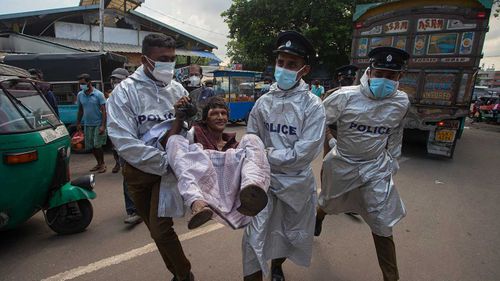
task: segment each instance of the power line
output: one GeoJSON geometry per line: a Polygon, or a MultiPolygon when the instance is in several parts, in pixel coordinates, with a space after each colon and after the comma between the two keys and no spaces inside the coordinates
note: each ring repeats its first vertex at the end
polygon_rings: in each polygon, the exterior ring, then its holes
{"type": "Polygon", "coordinates": [[[143,5],[139,6],[150,11],[155,12],[169,18],[173,20],[189,26],[211,33],[222,36],[226,39],[227,35],[222,33],[217,32],[198,26],[188,23],[182,20],[176,18],[170,15],[164,13],[160,11],[156,10],[153,9],[143,5]]]}

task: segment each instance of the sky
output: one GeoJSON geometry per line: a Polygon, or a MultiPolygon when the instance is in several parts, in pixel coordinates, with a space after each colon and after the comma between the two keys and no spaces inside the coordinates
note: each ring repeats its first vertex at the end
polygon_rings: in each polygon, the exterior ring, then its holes
{"type": "MultiPolygon", "coordinates": [[[[226,54],[227,48],[226,48],[228,28],[220,14],[231,6],[231,0],[192,0],[188,1],[184,0],[145,0],[145,2],[137,11],[159,20],[211,43],[219,48],[213,52],[220,58],[226,63],[230,61],[226,54]]],[[[78,6],[80,0],[1,0],[2,4],[2,8],[0,14],[4,14],[49,9],[78,6]]],[[[490,19],[490,29],[486,36],[483,50],[484,56],[481,63],[490,68],[493,64],[497,70],[500,70],[500,19],[496,19],[492,16],[490,19]]]]}

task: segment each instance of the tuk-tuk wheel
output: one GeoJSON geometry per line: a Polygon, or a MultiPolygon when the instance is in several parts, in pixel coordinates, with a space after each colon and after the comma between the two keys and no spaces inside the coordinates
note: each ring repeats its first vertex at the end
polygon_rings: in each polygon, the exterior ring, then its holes
{"type": "Polygon", "coordinates": [[[51,229],[57,233],[61,235],[78,233],[84,231],[91,221],[93,216],[93,209],[91,204],[89,200],[84,199],[75,202],[71,202],[61,206],[53,208],[47,210],[46,215],[46,221],[48,225],[51,229]]]}

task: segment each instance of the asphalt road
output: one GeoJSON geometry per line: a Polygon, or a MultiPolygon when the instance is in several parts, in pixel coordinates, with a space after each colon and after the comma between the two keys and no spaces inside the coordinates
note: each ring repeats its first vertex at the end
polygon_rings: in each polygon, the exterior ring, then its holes
{"type": "MultiPolygon", "coordinates": [[[[396,226],[394,233],[401,280],[451,280],[500,280],[500,131],[497,126],[469,125],[459,143],[453,160],[433,159],[425,155],[421,144],[405,144],[401,169],[394,179],[408,210],[408,216],[396,226]]],[[[39,213],[17,229],[0,233],[0,280],[170,280],[171,276],[164,266],[160,256],[153,245],[146,227],[142,224],[131,228],[122,222],[125,216],[121,174],[111,174],[112,155],[107,152],[106,158],[109,172],[97,175],[97,198],[92,201],[94,208],[94,219],[86,232],[69,236],[57,236],[45,224],[43,216],[39,213]]],[[[369,228],[362,222],[345,215],[326,217],[322,236],[314,240],[312,265],[308,268],[299,267],[290,262],[285,262],[284,269],[287,281],[361,281],[382,280],[369,228]]],[[[200,281],[225,281],[242,280],[241,251],[241,241],[242,231],[233,231],[214,222],[190,233],[187,229],[185,219],[176,219],[175,227],[193,267],[193,271],[200,281]]],[[[74,154],[71,160],[71,169],[74,177],[85,174],[95,164],[91,154],[74,154]]],[[[314,163],[315,175],[319,176],[321,161],[318,157],[314,163]]],[[[236,126],[228,128],[241,136],[245,128],[236,126]]]]}

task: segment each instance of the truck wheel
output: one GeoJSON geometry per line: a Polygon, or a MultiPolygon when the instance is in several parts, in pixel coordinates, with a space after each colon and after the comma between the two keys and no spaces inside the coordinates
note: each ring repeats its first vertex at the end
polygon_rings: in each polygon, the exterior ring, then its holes
{"type": "Polygon", "coordinates": [[[84,199],[75,202],[71,202],[64,205],[53,208],[47,210],[46,215],[46,219],[48,224],[51,229],[57,233],[62,235],[78,233],[84,231],[90,223],[93,217],[93,209],[91,204],[89,200],[84,199]]]}

